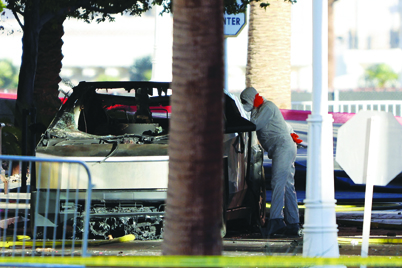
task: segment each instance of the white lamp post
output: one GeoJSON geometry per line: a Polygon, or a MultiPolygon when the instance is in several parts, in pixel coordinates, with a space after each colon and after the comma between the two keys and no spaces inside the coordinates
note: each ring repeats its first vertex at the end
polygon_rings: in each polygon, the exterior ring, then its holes
{"type": "Polygon", "coordinates": [[[328,114],[328,21],[328,0],[313,0],[313,102],[312,113],[307,119],[309,128],[308,135],[309,146],[308,147],[307,170],[306,198],[304,201],[306,207],[305,212],[303,254],[305,256],[339,257],[339,251],[337,239],[337,235],[338,229],[336,224],[334,182],[333,169],[333,130],[332,126],[333,120],[332,115],[328,114]]]}

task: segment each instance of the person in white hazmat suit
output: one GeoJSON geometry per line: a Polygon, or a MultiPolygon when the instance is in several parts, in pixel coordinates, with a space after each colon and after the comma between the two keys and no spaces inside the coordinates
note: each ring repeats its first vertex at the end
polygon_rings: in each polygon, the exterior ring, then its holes
{"type": "Polygon", "coordinates": [[[268,156],[272,161],[272,172],[271,180],[272,196],[270,212],[270,218],[266,227],[262,231],[263,236],[268,237],[298,236],[300,227],[299,220],[299,214],[296,193],[294,185],[294,181],[295,167],[294,163],[296,158],[297,148],[296,143],[302,142],[294,132],[292,135],[293,129],[284,119],[278,107],[272,102],[265,99],[259,95],[255,88],[249,86],[241,92],[240,98],[244,108],[247,112],[251,112],[250,117],[250,121],[256,125],[256,131],[258,139],[264,150],[268,152],[268,156]]]}

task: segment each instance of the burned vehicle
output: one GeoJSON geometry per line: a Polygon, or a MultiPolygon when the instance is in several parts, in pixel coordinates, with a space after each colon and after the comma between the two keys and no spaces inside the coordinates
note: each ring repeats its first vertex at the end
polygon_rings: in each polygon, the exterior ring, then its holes
{"type": "MultiPolygon", "coordinates": [[[[164,82],[82,82],[74,88],[72,93],[61,107],[54,119],[42,136],[36,148],[36,156],[45,158],[54,157],[81,160],[89,166],[93,186],[90,213],[84,211],[84,206],[67,204],[67,193],[57,194],[53,188],[48,190],[49,186],[57,183],[52,178],[36,178],[36,185],[31,192],[31,201],[46,199],[59,201],[49,203],[56,206],[57,213],[45,213],[43,208],[31,209],[31,214],[37,226],[57,227],[65,218],[71,219],[76,212],[78,216],[90,215],[90,232],[95,237],[106,237],[113,231],[123,234],[135,234],[137,239],[157,239],[163,237],[163,223],[168,182],[168,150],[170,107],[170,83],[164,82]],[[50,198],[44,195],[50,191],[50,198]]],[[[248,224],[256,226],[264,225],[265,219],[266,197],[263,164],[263,151],[257,140],[255,133],[255,125],[246,119],[246,115],[239,100],[230,93],[225,93],[224,120],[225,125],[224,142],[224,185],[223,234],[228,220],[245,219],[248,224]]],[[[44,174],[51,174],[55,166],[50,165],[44,174]]],[[[62,192],[68,190],[60,183],[62,192]]],[[[78,203],[82,202],[83,196],[78,196],[78,203]]]]}

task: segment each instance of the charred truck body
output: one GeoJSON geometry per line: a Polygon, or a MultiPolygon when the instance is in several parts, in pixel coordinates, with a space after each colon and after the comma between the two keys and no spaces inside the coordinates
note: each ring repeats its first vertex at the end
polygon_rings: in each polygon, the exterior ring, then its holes
{"type": "MultiPolygon", "coordinates": [[[[170,83],[160,82],[81,82],[62,106],[42,137],[36,149],[36,157],[58,157],[84,161],[90,169],[93,185],[90,216],[90,229],[93,236],[106,237],[113,231],[122,234],[134,233],[138,239],[157,239],[163,237],[163,221],[168,181],[168,150],[170,107],[170,83]]],[[[265,185],[263,169],[263,151],[255,136],[255,125],[246,119],[246,115],[238,99],[229,93],[225,93],[224,172],[224,205],[223,222],[234,219],[243,218],[251,225],[263,225],[265,221],[265,185]]],[[[66,201],[76,198],[68,196],[66,182],[54,182],[53,176],[45,177],[61,167],[51,164],[42,168],[43,178],[36,178],[36,183],[31,196],[32,201],[44,199],[48,188],[50,187],[50,200],[60,199],[59,203],[50,201],[51,205],[57,204],[58,216],[48,215],[40,208],[36,211],[31,208],[31,217],[37,226],[57,227],[67,217],[70,221],[76,212],[80,216],[84,215],[83,206],[72,205],[66,201]],[[52,185],[58,184],[62,192],[56,197],[56,192],[52,185]]],[[[84,191],[77,201],[84,200],[84,191]]],[[[75,186],[84,189],[84,184],[75,186]]]]}

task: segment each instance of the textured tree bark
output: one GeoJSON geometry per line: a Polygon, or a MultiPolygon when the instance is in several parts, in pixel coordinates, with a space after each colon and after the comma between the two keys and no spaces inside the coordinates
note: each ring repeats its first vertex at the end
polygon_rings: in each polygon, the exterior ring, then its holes
{"type": "Polygon", "coordinates": [[[291,106],[291,13],[291,3],[280,0],[270,0],[270,5],[265,9],[261,8],[258,2],[253,1],[250,5],[250,11],[248,39],[248,51],[246,71],[246,86],[255,88],[261,95],[275,103],[280,109],[289,109],[291,106]]]}
{"type": "Polygon", "coordinates": [[[33,92],[37,61],[38,41],[40,29],[39,28],[39,24],[40,16],[39,18],[40,0],[32,0],[25,10],[23,36],[22,40],[23,48],[17,93],[17,97],[15,113],[15,123],[18,127],[22,125],[22,117],[24,109],[28,110],[33,108],[33,92]]]}
{"type": "Polygon", "coordinates": [[[174,13],[173,36],[173,66],[172,97],[171,101],[172,109],[169,143],[169,178],[164,239],[162,249],[163,255],[220,255],[222,251],[222,240],[220,234],[220,230],[222,214],[223,154],[223,21],[223,0],[174,0],[173,5],[174,13]]]}
{"type": "Polygon", "coordinates": [[[60,16],[62,17],[55,18],[46,23],[42,29],[39,36],[38,56],[34,90],[34,101],[37,108],[37,115],[38,121],[48,126],[61,104],[59,97],[59,86],[58,85],[61,80],[60,75],[62,64],[61,62],[63,58],[62,49],[63,42],[61,37],[64,35],[63,24],[65,20],[66,16],[60,16]]]}

